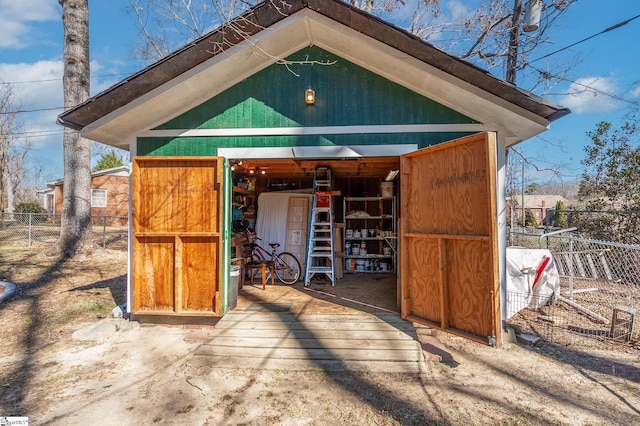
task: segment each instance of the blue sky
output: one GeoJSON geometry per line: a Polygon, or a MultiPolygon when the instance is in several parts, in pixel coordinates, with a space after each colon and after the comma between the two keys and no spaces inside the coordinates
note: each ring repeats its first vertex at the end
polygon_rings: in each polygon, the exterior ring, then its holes
{"type": "MultiPolygon", "coordinates": [[[[567,76],[567,81],[554,88],[545,98],[572,109],[572,114],[553,123],[549,131],[519,145],[519,149],[542,167],[562,166],[565,181],[574,181],[580,172],[580,161],[583,157],[583,148],[589,141],[585,133],[594,129],[597,122],[606,121],[617,123],[632,102],[640,103],[640,57],[637,44],[640,39],[640,18],[624,26],[578,45],[555,56],[563,56],[573,64],[567,76]],[[588,91],[570,95],[581,84],[588,84],[601,92],[614,94],[616,98],[588,91]]],[[[61,8],[56,0],[0,0],[0,80],[11,83],[25,110],[43,110],[21,114],[23,130],[34,143],[29,165],[44,167],[47,179],[61,178],[63,173],[62,128],[55,124],[56,117],[62,110],[62,74],[63,32],[61,20],[61,8]]],[[[132,16],[127,13],[128,0],[90,0],[90,48],[92,75],[91,94],[97,94],[145,65],[132,57],[133,42],[139,37],[132,16]]],[[[548,52],[563,47],[597,33],[611,26],[640,14],[640,3],[636,0],[616,0],[608,3],[597,0],[578,0],[558,29],[548,52]]],[[[441,19],[469,12],[472,2],[466,1],[440,0],[443,11],[441,19]]],[[[549,173],[536,173],[528,166],[527,180],[547,180],[549,173]]]]}

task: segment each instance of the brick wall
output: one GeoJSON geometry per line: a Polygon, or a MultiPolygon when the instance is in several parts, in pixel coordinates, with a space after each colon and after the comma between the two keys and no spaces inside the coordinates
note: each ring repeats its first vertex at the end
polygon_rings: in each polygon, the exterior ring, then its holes
{"type": "MultiPolygon", "coordinates": [[[[92,215],[121,216],[127,216],[129,205],[129,176],[123,176],[101,175],[92,178],[91,189],[103,189],[107,191],[107,207],[92,207],[92,215]]],[[[63,185],[56,185],[54,195],[55,203],[54,214],[62,214],[63,185]]]]}

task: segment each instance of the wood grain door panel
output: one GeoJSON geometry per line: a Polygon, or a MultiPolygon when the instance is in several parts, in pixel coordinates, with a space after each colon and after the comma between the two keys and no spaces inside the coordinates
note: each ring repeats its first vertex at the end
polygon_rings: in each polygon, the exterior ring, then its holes
{"type": "Polygon", "coordinates": [[[496,198],[496,152],[495,133],[481,133],[420,150],[401,156],[402,223],[401,266],[402,315],[406,318],[487,344],[500,344],[499,288],[496,198]]]}
{"type": "Polygon", "coordinates": [[[133,259],[132,264],[133,314],[192,315],[220,316],[222,308],[221,292],[222,278],[223,159],[216,157],[136,157],[133,162],[132,173],[133,259]]]}

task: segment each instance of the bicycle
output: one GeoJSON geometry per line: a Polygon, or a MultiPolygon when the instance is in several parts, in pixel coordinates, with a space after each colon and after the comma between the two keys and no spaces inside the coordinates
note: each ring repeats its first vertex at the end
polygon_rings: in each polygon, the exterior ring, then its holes
{"type": "MultiPolygon", "coordinates": [[[[271,251],[270,253],[256,242],[251,242],[251,246],[252,260],[260,261],[271,260],[274,264],[274,272],[279,281],[286,285],[293,285],[299,280],[301,273],[301,267],[299,261],[293,254],[286,252],[277,253],[277,248],[281,245],[278,243],[270,243],[271,251]]],[[[255,237],[256,241],[262,239],[255,237]]]]}

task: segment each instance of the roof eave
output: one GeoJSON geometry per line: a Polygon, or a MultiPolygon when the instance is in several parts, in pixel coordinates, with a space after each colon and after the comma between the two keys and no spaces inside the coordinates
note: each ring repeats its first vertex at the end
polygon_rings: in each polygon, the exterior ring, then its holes
{"type": "Polygon", "coordinates": [[[364,35],[387,45],[478,88],[515,105],[549,122],[556,120],[570,113],[569,109],[551,104],[532,94],[493,76],[486,71],[470,63],[447,54],[406,31],[391,25],[348,4],[333,0],[291,0],[279,10],[269,1],[257,5],[225,25],[198,39],[75,107],[58,116],[58,124],[77,130],[82,130],[109,114],[129,104],[215,56],[220,54],[304,8],[311,10],[364,35]],[[243,28],[242,35],[228,29],[241,24],[243,28]]]}

